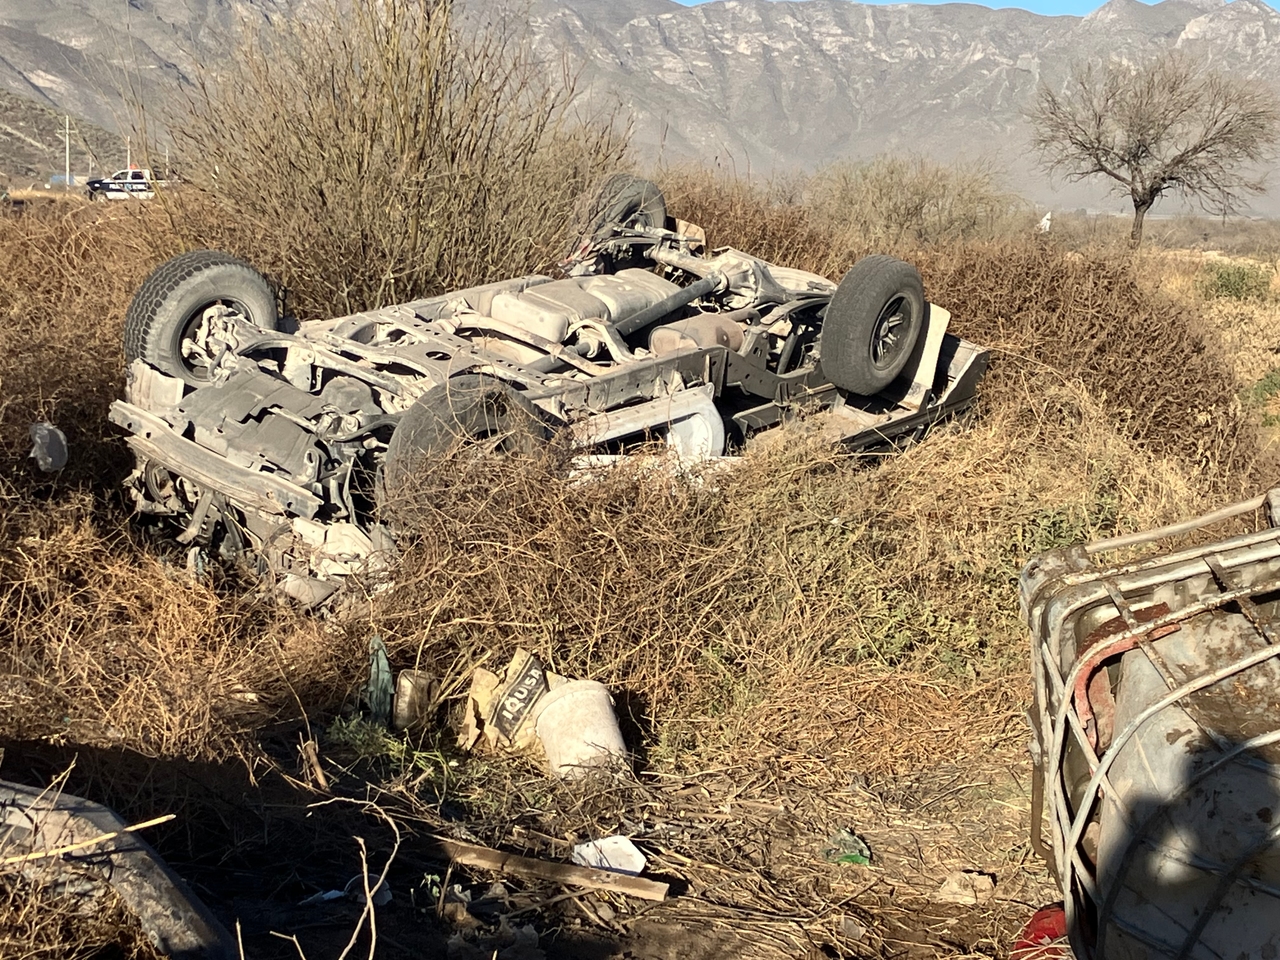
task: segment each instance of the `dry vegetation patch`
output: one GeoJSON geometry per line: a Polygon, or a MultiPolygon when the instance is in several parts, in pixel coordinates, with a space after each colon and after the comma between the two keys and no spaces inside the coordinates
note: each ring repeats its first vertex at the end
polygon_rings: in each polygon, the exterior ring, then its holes
{"type": "MultiPolygon", "coordinates": [[[[192,200],[178,231],[164,208],[85,209],[0,221],[1,441],[10,458],[0,501],[0,739],[131,750],[165,764],[242,755],[271,776],[309,779],[295,752],[298,735],[316,739],[337,790],[374,791],[421,833],[446,830],[559,857],[569,836],[637,831],[660,871],[688,892],[651,914],[676,923],[716,922],[769,937],[782,954],[813,945],[863,955],[887,954],[913,938],[925,953],[998,953],[1029,905],[1050,893],[1046,875],[1026,857],[1026,765],[1021,724],[1025,642],[1016,607],[1016,573],[1030,555],[1053,546],[1180,518],[1267,475],[1232,362],[1205,329],[1203,301],[1150,281],[1150,261],[1071,251],[1038,240],[948,242],[899,252],[920,263],[930,296],[953,311],[958,331],[996,351],[977,413],[892,456],[850,459],[821,445],[797,423],[790,443],[761,447],[733,469],[682,480],[625,466],[588,478],[570,471],[563,448],[532,459],[438,464],[398,514],[404,550],[392,590],[354,594],[341,615],[322,623],[276,603],[239,570],[196,571],[133,529],[115,486],[130,457],[104,417],[120,385],[119,325],[130,293],[151,266],[192,237],[226,237],[217,209],[192,200]],[[461,686],[477,662],[500,663],[519,645],[534,649],[563,674],[604,680],[615,691],[641,776],[578,791],[547,782],[528,761],[458,756],[447,728],[461,686]],[[442,680],[436,720],[424,738],[352,737],[371,634],[385,638],[394,666],[427,668],[442,680]],[[941,873],[964,865],[996,874],[1002,898],[966,917],[933,918],[925,899],[941,873]],[[27,424],[47,417],[69,431],[73,461],[63,476],[42,477],[24,459],[27,424]],[[841,828],[864,834],[876,854],[871,870],[827,862],[823,848],[841,828]],[[869,928],[862,941],[849,938],[848,915],[869,928]]],[[[707,227],[712,240],[837,277],[858,252],[855,242],[831,234],[797,192],[681,172],[667,184],[672,210],[707,227]]],[[[164,790],[86,780],[126,813],[168,812],[164,790]]],[[[234,811],[201,824],[200,845],[240,849],[234,811]]],[[[293,242],[296,223],[253,243],[293,242]]],[[[161,847],[182,851],[185,834],[176,827],[161,847]]]]}
{"type": "Polygon", "coordinates": [[[116,956],[147,960],[159,960],[160,955],[148,940],[138,921],[114,892],[108,890],[99,898],[85,897],[74,885],[59,881],[55,871],[30,870],[26,873],[0,877],[0,954],[10,960],[80,960],[116,956]]]}

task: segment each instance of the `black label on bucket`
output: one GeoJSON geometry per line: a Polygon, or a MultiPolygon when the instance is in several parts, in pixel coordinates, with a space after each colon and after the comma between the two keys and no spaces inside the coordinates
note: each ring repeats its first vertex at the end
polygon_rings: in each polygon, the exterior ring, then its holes
{"type": "Polygon", "coordinates": [[[529,714],[533,706],[548,690],[548,686],[543,665],[536,657],[529,656],[515,679],[506,685],[495,705],[492,723],[503,737],[510,741],[529,714]]]}

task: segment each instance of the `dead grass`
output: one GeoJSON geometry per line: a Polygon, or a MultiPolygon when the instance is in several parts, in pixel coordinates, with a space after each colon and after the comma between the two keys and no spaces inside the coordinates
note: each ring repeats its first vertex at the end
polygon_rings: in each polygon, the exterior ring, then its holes
{"type": "Polygon", "coordinates": [[[806,204],[816,218],[831,234],[888,249],[907,242],[916,246],[968,238],[989,238],[1021,232],[1029,234],[1037,218],[1022,200],[998,188],[995,170],[979,161],[946,166],[923,156],[883,155],[864,163],[838,162],[817,172],[806,186],[806,204]]]}
{"type": "MultiPolygon", "coordinates": [[[[0,440],[10,465],[0,487],[0,740],[121,748],[164,759],[266,757],[262,731],[297,728],[356,708],[371,633],[386,638],[394,666],[432,669],[453,696],[476,662],[530,646],[565,674],[605,680],[616,693],[642,776],[582,797],[548,782],[522,761],[459,759],[447,742],[448,696],[426,741],[403,744],[383,783],[407,818],[558,856],[550,840],[641,826],[659,869],[693,891],[659,909],[671,922],[722,924],[776,938],[781,952],[823,945],[855,955],[885,955],[915,936],[935,955],[998,952],[1024,912],[1049,891],[1043,871],[1025,857],[1024,648],[1014,585],[1022,562],[1049,547],[1178,518],[1260,482],[1269,470],[1239,393],[1240,371],[1204,325],[1205,304],[1154,261],[1074,253],[1037,241],[963,242],[916,251],[931,297],[951,309],[960,332],[996,350],[977,415],[879,461],[844,459],[805,436],[753,452],[735,469],[690,484],[622,468],[588,482],[567,475],[562,450],[531,460],[434,469],[402,513],[405,553],[394,590],[357,599],[338,620],[320,624],[261,596],[234,570],[195,579],[133,529],[115,487],[130,457],[104,418],[120,380],[119,328],[129,294],[153,264],[180,245],[160,207],[90,207],[0,220],[0,440]],[[926,897],[945,872],[963,865],[995,873],[1001,896],[958,934],[955,916],[934,921],[926,897]],[[43,477],[25,460],[27,424],[46,417],[68,430],[74,460],[63,476],[43,477]],[[865,835],[879,859],[869,873],[826,862],[821,847],[841,826],[865,835]],[[862,943],[842,933],[846,914],[872,931],[862,943]],[[406,775],[403,751],[436,755],[406,775]]],[[[685,170],[669,180],[670,209],[707,225],[712,241],[838,276],[858,251],[824,233],[796,193],[776,184],[772,194],[685,170]]]]}
{"type": "MultiPolygon", "coordinates": [[[[1150,249],[1172,251],[1216,252],[1230,256],[1245,257],[1271,262],[1280,259],[1280,221],[1273,219],[1226,218],[1188,214],[1166,217],[1146,218],[1144,232],[1144,246],[1150,249]]],[[[1063,243],[1078,248],[1102,246],[1120,248],[1126,244],[1132,224],[1132,214],[1113,215],[1063,211],[1054,213],[1050,232],[1063,243]]]]}
{"type": "Polygon", "coordinates": [[[101,895],[91,898],[78,891],[74,883],[68,884],[65,876],[59,881],[52,873],[32,870],[30,876],[17,873],[0,876],[0,954],[8,960],[84,960],[114,956],[145,960],[158,960],[161,956],[149,942],[138,921],[114,892],[99,885],[101,895]]]}

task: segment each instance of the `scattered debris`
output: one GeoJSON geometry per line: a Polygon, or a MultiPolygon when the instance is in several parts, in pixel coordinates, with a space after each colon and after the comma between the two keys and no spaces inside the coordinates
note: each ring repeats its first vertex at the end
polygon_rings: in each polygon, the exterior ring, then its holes
{"type": "Polygon", "coordinates": [[[239,954],[229,933],[136,832],[139,827],[129,827],[112,810],[81,798],[0,780],[0,864],[13,871],[56,870],[59,882],[91,881],[88,889],[99,891],[109,885],[137,916],[148,936],[161,952],[188,960],[231,960],[239,954]],[[81,856],[63,858],[62,853],[79,850],[81,856]]]}
{"type": "Polygon", "coordinates": [[[977,870],[961,870],[950,873],[930,899],[936,902],[963,905],[976,905],[988,901],[994,896],[995,882],[991,875],[977,870]]]}
{"type": "MultiPolygon", "coordinates": [[[[364,904],[366,898],[364,886],[365,874],[356,874],[340,889],[332,889],[316,893],[300,902],[299,906],[306,906],[329,902],[341,899],[345,899],[364,904]]],[[[392,892],[385,882],[380,883],[372,890],[369,898],[375,906],[383,906],[391,902],[393,898],[392,892]]]]}
{"type": "Polygon", "coordinates": [[[541,745],[551,773],[566,778],[581,776],[592,769],[624,762],[627,756],[608,689],[598,681],[570,680],[545,669],[541,661],[526,650],[517,650],[502,679],[486,669],[475,670],[460,745],[471,750],[482,735],[491,746],[518,752],[541,745]]]}
{"type": "Polygon", "coordinates": [[[608,688],[596,681],[575,680],[561,683],[552,687],[539,703],[535,727],[552,773],[562,777],[571,778],[583,775],[592,769],[625,761],[626,752],[608,688]]]}
{"type": "Polygon", "coordinates": [[[392,713],[392,725],[398,732],[417,728],[426,722],[430,705],[435,698],[438,688],[437,679],[423,670],[403,670],[397,675],[392,713]]]}
{"type": "Polygon", "coordinates": [[[648,860],[629,838],[619,835],[613,835],[573,846],[571,854],[573,862],[582,866],[604,869],[634,876],[642,874],[648,860]]]}
{"type": "Polygon", "coordinates": [[[842,934],[852,940],[859,941],[866,935],[867,929],[864,925],[854,918],[845,915],[841,920],[841,930],[842,934]]]}
{"type": "Polygon", "coordinates": [[[1042,908],[1035,913],[1021,931],[1010,953],[1010,960],[1070,960],[1072,955],[1067,939],[1066,917],[1063,904],[1057,903],[1042,908]]]}
{"type": "Polygon", "coordinates": [[[584,888],[607,890],[646,900],[661,901],[665,899],[669,888],[668,884],[614,871],[553,862],[510,854],[491,848],[441,838],[441,845],[455,863],[520,876],[530,877],[584,888]]]}
{"type": "Polygon", "coordinates": [[[518,926],[512,925],[506,917],[501,917],[497,934],[489,937],[482,937],[474,942],[469,942],[462,933],[455,933],[448,942],[447,953],[449,960],[545,960],[546,953],[539,947],[539,937],[535,928],[530,924],[518,926]]]}
{"type": "Polygon", "coordinates": [[[327,793],[330,789],[329,782],[320,761],[317,744],[314,739],[302,741],[300,735],[300,743],[299,752],[305,769],[318,788],[327,793]]]}
{"type": "Polygon", "coordinates": [[[48,473],[56,472],[64,468],[68,460],[68,450],[66,436],[60,429],[48,422],[32,423],[28,431],[33,445],[28,458],[35,460],[40,471],[48,473]]]}
{"type": "Polygon", "coordinates": [[[470,913],[466,902],[456,899],[447,899],[441,904],[440,917],[452,926],[463,929],[477,929],[482,926],[482,922],[470,913]]]}
{"type": "Polygon", "coordinates": [[[312,895],[299,902],[299,906],[309,906],[341,899],[346,895],[343,889],[331,889],[326,891],[322,891],[312,895]]]}
{"type": "Polygon", "coordinates": [[[393,676],[385,643],[379,636],[373,636],[369,642],[370,672],[365,698],[369,708],[371,722],[380,727],[387,727],[391,720],[394,691],[393,676]]]}
{"type": "Polygon", "coordinates": [[[829,845],[823,852],[824,858],[833,863],[846,863],[860,865],[870,865],[872,854],[867,844],[849,829],[842,828],[827,841],[829,845]]]}

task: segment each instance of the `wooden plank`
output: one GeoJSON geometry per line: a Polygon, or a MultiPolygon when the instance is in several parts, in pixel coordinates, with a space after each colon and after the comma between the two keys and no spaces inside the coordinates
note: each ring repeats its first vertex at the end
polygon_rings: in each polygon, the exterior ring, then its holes
{"type": "Polygon", "coordinates": [[[439,838],[439,843],[455,863],[487,869],[512,875],[530,877],[580,887],[613,891],[645,900],[660,901],[665,899],[669,888],[668,884],[612,871],[536,859],[503,852],[492,848],[439,838]]]}

